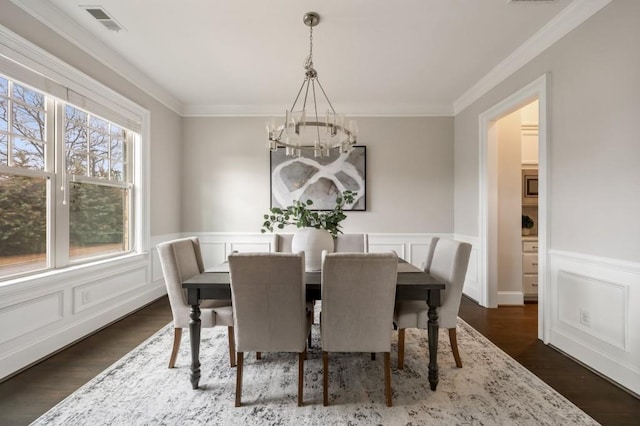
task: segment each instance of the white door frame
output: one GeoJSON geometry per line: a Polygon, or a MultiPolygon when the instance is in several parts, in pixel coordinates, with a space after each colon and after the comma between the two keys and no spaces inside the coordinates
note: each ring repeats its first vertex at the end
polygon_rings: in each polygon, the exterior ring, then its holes
{"type": "Polygon", "coordinates": [[[551,323],[549,318],[548,279],[546,274],[548,230],[547,223],[549,206],[547,181],[548,151],[548,94],[549,75],[545,74],[479,115],[480,142],[479,153],[479,167],[480,273],[480,305],[491,308],[497,307],[497,202],[498,198],[497,183],[497,142],[496,121],[538,98],[539,104],[539,133],[538,137],[539,157],[538,171],[539,177],[538,220],[538,245],[539,249],[538,276],[538,337],[548,344],[549,330],[544,326],[551,323]]]}

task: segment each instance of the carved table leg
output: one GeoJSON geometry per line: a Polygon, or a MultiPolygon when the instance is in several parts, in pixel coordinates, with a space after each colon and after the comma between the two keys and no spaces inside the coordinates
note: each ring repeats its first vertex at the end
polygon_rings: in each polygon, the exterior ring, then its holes
{"type": "Polygon", "coordinates": [[[428,336],[429,354],[428,377],[431,390],[435,391],[439,380],[438,375],[439,375],[437,361],[438,339],[439,328],[438,319],[437,307],[440,306],[440,290],[430,290],[428,293],[428,299],[427,303],[429,307],[428,312],[428,336]]]}
{"type": "Polygon", "coordinates": [[[190,335],[191,356],[192,356],[190,380],[193,389],[197,389],[198,387],[199,380],[201,376],[199,356],[201,327],[200,312],[199,304],[193,304],[191,308],[190,316],[191,320],[189,325],[190,335]]]}

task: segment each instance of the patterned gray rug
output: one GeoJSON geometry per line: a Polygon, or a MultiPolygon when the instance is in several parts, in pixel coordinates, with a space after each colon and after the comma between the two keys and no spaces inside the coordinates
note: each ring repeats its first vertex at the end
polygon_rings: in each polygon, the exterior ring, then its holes
{"type": "Polygon", "coordinates": [[[331,354],[330,359],[330,407],[322,407],[322,367],[318,325],[314,325],[312,331],[314,343],[305,366],[304,408],[296,405],[297,379],[297,355],[265,353],[259,362],[253,354],[245,354],[245,369],[243,389],[243,408],[234,408],[235,370],[229,367],[226,328],[203,329],[201,352],[202,374],[199,390],[192,390],[189,381],[189,333],[184,336],[176,368],[167,369],[172,339],[172,326],[167,326],[35,421],[35,425],[296,425],[374,425],[595,425],[595,421],[503,352],[463,321],[459,319],[458,340],[464,367],[460,370],[455,367],[446,332],[441,330],[439,344],[440,380],[437,391],[431,392],[428,384],[426,331],[407,330],[405,370],[397,371],[395,340],[392,352],[393,408],[384,405],[382,355],[372,362],[368,354],[331,354]]]}

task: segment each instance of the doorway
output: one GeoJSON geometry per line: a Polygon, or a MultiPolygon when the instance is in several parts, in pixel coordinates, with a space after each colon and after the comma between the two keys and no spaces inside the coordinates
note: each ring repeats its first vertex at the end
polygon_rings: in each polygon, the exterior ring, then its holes
{"type": "Polygon", "coordinates": [[[509,115],[536,100],[538,101],[538,212],[537,223],[538,239],[537,243],[538,313],[538,337],[547,343],[549,333],[547,327],[549,322],[548,295],[546,289],[547,278],[546,273],[547,214],[548,204],[546,187],[547,153],[547,90],[548,78],[545,74],[479,115],[480,141],[479,211],[480,223],[480,268],[481,306],[493,308],[498,307],[499,253],[499,214],[500,210],[498,176],[498,120],[509,115]]]}

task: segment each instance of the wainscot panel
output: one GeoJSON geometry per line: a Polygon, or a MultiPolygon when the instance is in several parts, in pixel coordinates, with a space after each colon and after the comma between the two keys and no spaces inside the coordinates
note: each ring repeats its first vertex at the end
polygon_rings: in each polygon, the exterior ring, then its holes
{"type": "Polygon", "coordinates": [[[89,309],[93,309],[123,295],[137,290],[146,285],[147,265],[143,265],[137,269],[131,269],[101,277],[93,277],[91,281],[85,284],[77,285],[72,289],[73,299],[73,313],[75,314],[89,309]]]}
{"type": "Polygon", "coordinates": [[[640,395],[640,310],[629,308],[640,305],[640,263],[631,262],[555,250],[549,250],[550,299],[552,306],[550,344],[565,352],[635,393],[640,395]]]}
{"type": "Polygon", "coordinates": [[[151,273],[151,257],[148,252],[117,259],[106,260],[90,265],[81,265],[61,270],[51,271],[6,282],[0,288],[0,322],[2,326],[0,333],[0,376],[1,380],[141,307],[166,293],[163,282],[152,283],[150,279],[151,273]]]}
{"type": "Polygon", "coordinates": [[[57,322],[63,318],[63,291],[56,291],[56,292],[17,303],[0,308],[0,324],[2,324],[2,330],[0,334],[0,346],[11,340],[57,322]]]}

